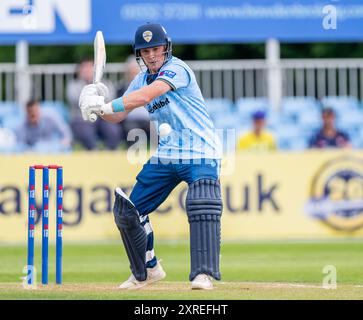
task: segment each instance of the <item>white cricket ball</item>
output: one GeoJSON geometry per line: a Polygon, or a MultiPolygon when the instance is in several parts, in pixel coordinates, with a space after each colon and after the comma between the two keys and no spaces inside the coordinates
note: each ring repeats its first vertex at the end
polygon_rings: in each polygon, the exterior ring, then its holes
{"type": "Polygon", "coordinates": [[[159,127],[159,133],[160,137],[164,137],[170,134],[171,132],[171,127],[170,125],[166,123],[162,123],[159,127]]]}

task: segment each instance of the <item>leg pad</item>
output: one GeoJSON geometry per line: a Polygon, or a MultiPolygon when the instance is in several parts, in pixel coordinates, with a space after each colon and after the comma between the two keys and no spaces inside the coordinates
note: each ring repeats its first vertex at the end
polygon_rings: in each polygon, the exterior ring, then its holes
{"type": "Polygon", "coordinates": [[[190,243],[191,265],[191,272],[189,278],[192,281],[198,274],[203,273],[208,274],[219,281],[221,277],[219,269],[220,243],[221,226],[220,221],[223,206],[221,196],[220,185],[218,181],[206,179],[202,179],[190,184],[186,200],[186,206],[190,230],[190,243]]]}
{"type": "Polygon", "coordinates": [[[115,193],[115,202],[113,210],[115,222],[120,232],[125,249],[130,262],[131,271],[137,280],[142,281],[146,280],[147,276],[146,265],[146,258],[147,236],[145,231],[140,222],[139,214],[132,202],[128,198],[119,188],[115,193]]]}

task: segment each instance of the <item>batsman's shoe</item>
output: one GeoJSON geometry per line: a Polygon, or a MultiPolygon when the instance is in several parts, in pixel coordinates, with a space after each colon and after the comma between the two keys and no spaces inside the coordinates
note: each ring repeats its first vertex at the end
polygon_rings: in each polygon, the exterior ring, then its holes
{"type": "Polygon", "coordinates": [[[209,290],[213,289],[213,284],[210,276],[206,274],[198,274],[194,279],[192,282],[191,287],[194,290],[199,290],[197,289],[205,290],[209,290]]]}
{"type": "Polygon", "coordinates": [[[139,281],[135,278],[133,274],[129,277],[129,279],[122,283],[119,287],[119,289],[123,289],[132,290],[139,289],[154,282],[159,281],[165,278],[166,274],[161,265],[159,261],[154,268],[147,268],[147,279],[144,281],[139,281]]]}

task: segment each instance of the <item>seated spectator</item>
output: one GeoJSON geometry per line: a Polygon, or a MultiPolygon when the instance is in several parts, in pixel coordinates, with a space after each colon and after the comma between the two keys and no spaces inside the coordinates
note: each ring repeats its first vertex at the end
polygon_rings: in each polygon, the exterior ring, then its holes
{"type": "MultiPolygon", "coordinates": [[[[89,59],[85,59],[80,64],[78,68],[78,75],[77,79],[73,80],[68,83],[66,91],[68,103],[71,108],[71,126],[75,139],[81,143],[86,149],[91,150],[95,149],[99,140],[103,141],[107,149],[113,150],[117,148],[120,141],[121,132],[121,128],[119,124],[114,124],[103,120],[99,118],[93,123],[83,120],[80,110],[78,106],[80,92],[85,85],[92,83],[93,79],[93,60],[89,59]]],[[[104,80],[103,81],[109,90],[108,100],[111,100],[115,98],[115,88],[108,82],[104,80]]]]}
{"type": "Polygon", "coordinates": [[[311,139],[309,143],[309,148],[340,148],[351,147],[348,134],[344,132],[337,130],[335,126],[335,111],[331,108],[324,108],[322,112],[322,119],[323,123],[322,127],[311,139]]]}
{"type": "Polygon", "coordinates": [[[266,131],[265,128],[266,124],[265,113],[261,111],[256,111],[258,112],[253,113],[252,117],[253,123],[253,127],[251,131],[246,133],[242,135],[238,142],[238,150],[261,151],[269,151],[276,150],[276,144],[275,140],[273,136],[270,132],[266,131]]]}
{"type": "MultiPolygon", "coordinates": [[[[126,119],[121,122],[120,124],[122,128],[122,140],[126,142],[128,146],[132,145],[135,141],[127,141],[127,137],[130,130],[137,128],[142,129],[146,134],[149,142],[150,138],[150,120],[148,112],[145,108],[137,108],[130,112],[126,119]]],[[[128,87],[137,74],[140,72],[140,68],[136,60],[135,56],[131,55],[126,61],[126,69],[125,80],[123,84],[118,88],[117,92],[117,96],[120,97],[125,93],[128,87]]]]}
{"type": "Polygon", "coordinates": [[[22,145],[25,151],[54,152],[63,152],[71,150],[72,134],[68,124],[65,123],[61,116],[53,113],[49,110],[42,110],[38,101],[32,100],[26,104],[26,117],[24,121],[16,130],[17,142],[22,145]]]}

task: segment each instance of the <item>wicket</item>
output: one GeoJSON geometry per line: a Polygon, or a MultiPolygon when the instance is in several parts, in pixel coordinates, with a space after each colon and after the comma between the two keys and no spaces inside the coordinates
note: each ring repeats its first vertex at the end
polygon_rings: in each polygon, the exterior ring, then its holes
{"type": "Polygon", "coordinates": [[[63,170],[62,166],[54,165],[50,165],[46,166],[42,165],[34,165],[29,167],[29,175],[28,216],[28,253],[27,260],[28,270],[27,274],[28,278],[28,285],[34,285],[34,242],[35,220],[36,205],[35,198],[35,174],[37,169],[42,170],[42,223],[42,284],[48,284],[48,246],[49,232],[48,228],[49,222],[49,170],[52,169],[56,170],[57,175],[56,176],[56,284],[62,284],[62,227],[63,223],[62,219],[63,183],[63,170]]]}

